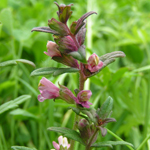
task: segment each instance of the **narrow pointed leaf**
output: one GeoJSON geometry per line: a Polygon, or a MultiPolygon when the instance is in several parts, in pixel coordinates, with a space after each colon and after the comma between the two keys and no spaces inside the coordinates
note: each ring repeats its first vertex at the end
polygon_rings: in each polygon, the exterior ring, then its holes
{"type": "Polygon", "coordinates": [[[107,118],[110,113],[111,113],[113,105],[113,99],[109,96],[106,100],[102,105],[100,109],[97,110],[97,115],[98,113],[99,118],[103,119],[107,118]]]}
{"type": "Polygon", "coordinates": [[[123,141],[107,141],[105,142],[101,142],[93,144],[92,147],[111,147],[112,149],[112,146],[121,145],[128,145],[132,147],[134,146],[130,143],[123,141]]]}
{"type": "Polygon", "coordinates": [[[75,107],[69,107],[69,109],[72,109],[78,116],[80,113],[80,109],[75,107]]]}
{"type": "Polygon", "coordinates": [[[67,26],[61,22],[57,21],[57,20],[53,18],[50,20],[48,20],[48,24],[51,29],[59,33],[60,35],[65,36],[69,34],[69,32],[67,26]]]}
{"type": "Polygon", "coordinates": [[[35,64],[31,61],[24,59],[17,59],[14,61],[19,62],[20,62],[28,64],[34,67],[35,67],[35,64]]]}
{"type": "Polygon", "coordinates": [[[51,67],[47,67],[45,68],[40,68],[35,70],[31,72],[31,76],[37,76],[46,75],[53,74],[55,70],[56,71],[58,68],[51,67]]]}
{"type": "Polygon", "coordinates": [[[11,115],[15,116],[15,118],[22,120],[28,120],[30,118],[37,119],[37,116],[34,115],[26,110],[18,108],[19,109],[16,109],[10,112],[11,115]]]}
{"type": "Polygon", "coordinates": [[[7,102],[1,105],[0,106],[0,114],[1,114],[11,109],[13,109],[17,107],[18,107],[18,105],[27,100],[31,98],[31,96],[29,95],[23,95],[13,100],[7,102]]]}
{"type": "Polygon", "coordinates": [[[125,57],[125,56],[124,52],[120,51],[116,51],[114,52],[108,53],[98,58],[100,59],[100,60],[104,62],[106,60],[119,57],[125,57]]]}
{"type": "Polygon", "coordinates": [[[82,16],[79,20],[72,22],[71,27],[70,25],[70,30],[72,33],[72,34],[76,35],[81,28],[86,24],[84,21],[87,17],[93,14],[98,14],[96,12],[92,11],[91,11],[87,13],[82,16]]]}
{"type": "Polygon", "coordinates": [[[31,71],[31,76],[37,76],[46,75],[53,74],[53,76],[55,76],[65,73],[69,73],[78,72],[79,70],[80,69],[72,68],[58,68],[52,67],[48,67],[46,68],[41,68],[37,69],[32,72],[31,71]]]}
{"type": "Polygon", "coordinates": [[[34,148],[30,148],[22,146],[12,146],[11,148],[14,150],[38,150],[34,148]]]}
{"type": "Polygon", "coordinates": [[[86,59],[85,48],[86,47],[82,46],[77,50],[79,51],[75,51],[68,54],[70,55],[76,59],[83,63],[87,63],[86,59]]]}
{"type": "Polygon", "coordinates": [[[59,35],[59,33],[58,32],[53,30],[49,27],[34,27],[31,31],[31,32],[35,31],[42,32],[50,33],[55,35],[59,35]]]}
{"type": "MultiPolygon", "coordinates": [[[[91,12],[88,12],[81,17],[77,22],[76,29],[76,31],[79,31],[79,29],[86,23],[82,22],[89,16],[93,14],[97,14],[97,13],[93,11],[89,11],[91,12]]],[[[77,33],[78,32],[76,32],[76,33],[77,33]]]]}
{"type": "Polygon", "coordinates": [[[53,76],[62,75],[60,74],[67,73],[72,73],[79,72],[79,69],[73,68],[58,68],[55,72],[54,70],[53,76]]]}
{"type": "Polygon", "coordinates": [[[81,137],[80,138],[80,134],[76,131],[68,128],[60,127],[52,127],[48,128],[48,130],[62,133],[64,134],[64,136],[76,141],[77,141],[82,144],[85,144],[81,137]]]}
{"type": "Polygon", "coordinates": [[[28,64],[34,67],[35,67],[35,64],[32,62],[28,60],[24,59],[17,59],[15,60],[10,60],[3,62],[0,63],[0,67],[3,67],[13,65],[17,65],[18,62],[20,62],[28,64]]]}
{"type": "Polygon", "coordinates": [[[0,67],[3,67],[13,65],[17,65],[17,62],[14,60],[10,60],[8,61],[2,62],[0,63],[0,67]]]}

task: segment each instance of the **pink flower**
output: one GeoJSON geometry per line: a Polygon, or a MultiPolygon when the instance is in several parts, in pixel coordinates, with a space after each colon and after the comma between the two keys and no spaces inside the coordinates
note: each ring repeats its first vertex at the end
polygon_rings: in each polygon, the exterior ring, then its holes
{"type": "Polygon", "coordinates": [[[48,52],[44,52],[45,54],[51,57],[57,56],[61,56],[61,54],[57,48],[58,48],[58,46],[55,42],[49,41],[47,43],[47,48],[48,52]]]}
{"type": "Polygon", "coordinates": [[[90,72],[95,72],[99,70],[103,65],[103,62],[99,60],[99,58],[95,53],[91,55],[88,60],[88,64],[87,67],[89,71],[90,69],[90,72]]]}
{"type": "Polygon", "coordinates": [[[40,81],[38,88],[39,89],[41,94],[39,96],[38,94],[38,99],[41,103],[42,102],[46,99],[51,99],[59,97],[59,88],[57,87],[51,82],[47,79],[43,77],[40,81]]]}
{"type": "Polygon", "coordinates": [[[63,138],[63,136],[59,136],[58,139],[59,144],[54,141],[53,140],[53,145],[56,150],[60,150],[60,146],[63,146],[61,147],[65,148],[65,150],[68,150],[70,147],[70,143],[69,145],[66,137],[63,138]]]}
{"type": "Polygon", "coordinates": [[[90,98],[92,94],[93,93],[89,90],[83,90],[79,92],[76,99],[75,98],[76,103],[82,105],[84,107],[88,108],[91,106],[88,106],[93,104],[87,101],[90,99],[90,98]]]}

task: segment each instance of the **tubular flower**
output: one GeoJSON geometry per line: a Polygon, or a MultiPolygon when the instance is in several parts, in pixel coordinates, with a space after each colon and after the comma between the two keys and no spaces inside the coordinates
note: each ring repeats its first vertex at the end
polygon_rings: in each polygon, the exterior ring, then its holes
{"type": "Polygon", "coordinates": [[[65,65],[75,68],[79,68],[79,66],[78,61],[71,56],[67,55],[68,54],[63,54],[59,51],[59,47],[55,42],[49,41],[47,43],[47,48],[48,52],[44,52],[45,54],[51,57],[52,57],[52,59],[65,65]]]}
{"type": "Polygon", "coordinates": [[[47,43],[47,48],[48,52],[44,52],[45,54],[51,57],[58,56],[58,57],[62,55],[61,54],[57,48],[58,48],[58,46],[55,42],[49,41],[47,43]]]}
{"type": "Polygon", "coordinates": [[[99,60],[99,58],[95,53],[93,54],[89,57],[88,62],[87,69],[91,72],[95,72],[99,70],[103,65],[103,62],[99,60]]]}
{"type": "Polygon", "coordinates": [[[59,144],[54,141],[53,140],[53,145],[56,150],[68,150],[70,148],[70,144],[68,144],[67,138],[62,136],[59,136],[58,139],[59,144]]]}
{"type": "Polygon", "coordinates": [[[41,103],[42,102],[47,99],[53,99],[54,97],[54,99],[58,97],[59,97],[59,88],[55,86],[52,82],[47,79],[43,77],[40,81],[38,88],[39,89],[41,94],[39,96],[38,94],[38,99],[41,103]]]}
{"type": "Polygon", "coordinates": [[[89,90],[83,90],[79,92],[77,96],[77,99],[75,100],[77,104],[79,104],[83,106],[84,107],[88,108],[91,106],[88,106],[93,104],[87,101],[90,99],[90,98],[92,94],[93,93],[89,90]]]}

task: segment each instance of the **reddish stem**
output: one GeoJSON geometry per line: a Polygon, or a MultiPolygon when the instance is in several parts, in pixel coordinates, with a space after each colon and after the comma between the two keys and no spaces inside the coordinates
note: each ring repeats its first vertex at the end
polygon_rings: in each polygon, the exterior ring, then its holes
{"type": "Polygon", "coordinates": [[[79,91],[83,90],[84,88],[84,84],[87,78],[86,77],[83,72],[84,67],[82,63],[80,63],[80,70],[79,74],[80,72],[79,81],[79,91]]]}

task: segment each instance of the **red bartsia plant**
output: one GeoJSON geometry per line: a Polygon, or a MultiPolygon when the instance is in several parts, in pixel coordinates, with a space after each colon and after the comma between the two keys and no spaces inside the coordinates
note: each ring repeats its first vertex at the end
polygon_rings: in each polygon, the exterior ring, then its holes
{"type": "Polygon", "coordinates": [[[48,27],[36,27],[31,30],[36,31],[50,33],[54,36],[54,41],[47,41],[47,52],[43,52],[47,55],[53,60],[68,67],[60,68],[56,68],[52,67],[48,68],[40,68],[32,72],[31,75],[44,75],[53,74],[53,76],[60,75],[64,73],[68,73],[75,72],[79,73],[79,89],[75,89],[74,95],[67,87],[58,83],[59,87],[55,86],[54,84],[44,77],[41,79],[38,87],[41,94],[38,97],[38,101],[42,102],[47,99],[55,99],[53,100],[61,99],[66,102],[70,104],[74,104],[74,107],[70,107],[76,114],[74,127],[72,129],[57,127],[50,127],[49,130],[59,132],[63,134],[67,137],[71,139],[71,145],[68,145],[68,143],[62,136],[58,138],[59,144],[52,142],[56,150],[68,150],[66,149],[74,150],[74,141],[77,141],[84,145],[86,150],[88,150],[93,147],[97,147],[110,146],[120,144],[130,144],[126,142],[122,142],[116,141],[115,142],[109,141],[94,144],[97,139],[100,130],[102,136],[105,136],[108,130],[104,127],[107,123],[117,121],[113,118],[109,118],[112,111],[113,99],[110,97],[105,101],[101,107],[96,110],[92,107],[92,103],[89,102],[93,91],[88,90],[84,90],[84,84],[87,79],[92,76],[98,73],[105,67],[114,61],[118,57],[123,57],[126,55],[120,51],[111,52],[99,57],[98,55],[94,53],[86,60],[86,48],[84,44],[86,33],[86,23],[85,19],[89,16],[93,14],[97,14],[96,12],[92,11],[89,12],[80,17],[77,21],[72,22],[69,28],[67,22],[70,17],[72,13],[71,8],[72,4],[68,5],[59,5],[55,2],[58,8],[58,12],[57,13],[59,20],[57,20],[54,18],[48,20],[48,27]]]}

